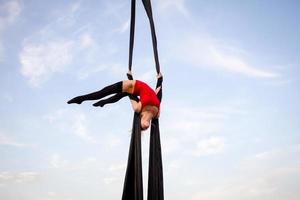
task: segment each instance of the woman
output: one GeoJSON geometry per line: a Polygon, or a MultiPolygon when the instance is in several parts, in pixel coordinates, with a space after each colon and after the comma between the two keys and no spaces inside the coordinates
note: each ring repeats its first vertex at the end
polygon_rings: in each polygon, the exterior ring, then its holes
{"type": "MultiPolygon", "coordinates": [[[[145,83],[141,81],[137,80],[127,80],[121,81],[111,85],[104,87],[102,90],[88,94],[76,97],[68,101],[68,105],[74,103],[80,104],[84,101],[89,100],[95,100],[102,99],[99,101],[93,104],[93,106],[99,106],[103,107],[106,104],[110,103],[114,103],[118,101],[122,98],[126,96],[130,96],[132,107],[135,112],[140,113],[141,119],[141,129],[146,130],[150,125],[150,121],[154,118],[158,118],[160,113],[160,101],[157,95],[161,90],[162,76],[160,73],[158,76],[158,83],[155,91],[151,88],[145,83]],[[104,100],[102,98],[112,94],[116,94],[104,100]],[[134,98],[138,96],[141,98],[134,98]]],[[[131,75],[130,71],[128,74],[131,75]]]]}

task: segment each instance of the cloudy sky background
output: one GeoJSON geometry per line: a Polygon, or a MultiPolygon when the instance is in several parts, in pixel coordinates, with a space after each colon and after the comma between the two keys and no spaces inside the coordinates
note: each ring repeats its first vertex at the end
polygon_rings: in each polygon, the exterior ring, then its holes
{"type": "MultiPolygon", "coordinates": [[[[152,0],[162,72],[164,76],[164,93],[161,117],[161,136],[163,152],[165,189],[165,199],[172,200],[190,199],[195,200],[299,200],[300,182],[300,116],[300,77],[300,46],[299,1],[240,1],[152,0]]],[[[120,199],[125,173],[133,114],[127,98],[116,104],[94,109],[90,101],[79,105],[67,105],[66,101],[74,96],[97,90],[106,85],[126,78],[128,55],[130,0],[98,1],[34,1],[0,0],[0,198],[6,200],[45,200],[120,199]]],[[[155,86],[155,74],[149,26],[142,4],[139,0],[137,6],[136,37],[133,68],[134,76],[155,86]]],[[[146,197],[149,135],[147,131],[142,136],[144,185],[146,197]]]]}

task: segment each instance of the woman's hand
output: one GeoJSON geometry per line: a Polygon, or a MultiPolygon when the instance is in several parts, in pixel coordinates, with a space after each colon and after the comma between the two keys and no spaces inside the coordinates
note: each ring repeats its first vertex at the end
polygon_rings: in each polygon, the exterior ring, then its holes
{"type": "Polygon", "coordinates": [[[130,69],[127,73],[127,77],[129,80],[133,80],[133,78],[131,70],[130,69]]]}
{"type": "Polygon", "coordinates": [[[158,75],[157,73],[157,79],[161,78],[162,76],[161,72],[160,71],[158,75]]]}

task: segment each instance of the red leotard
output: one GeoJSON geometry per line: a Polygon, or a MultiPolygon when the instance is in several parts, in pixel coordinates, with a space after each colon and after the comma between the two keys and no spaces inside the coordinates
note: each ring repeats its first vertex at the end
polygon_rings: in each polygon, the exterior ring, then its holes
{"type": "Polygon", "coordinates": [[[140,99],[142,106],[143,107],[148,105],[155,106],[159,109],[160,107],[160,102],[156,95],[155,91],[151,88],[145,83],[141,81],[137,80],[136,81],[133,94],[141,97],[140,98],[140,99]]]}

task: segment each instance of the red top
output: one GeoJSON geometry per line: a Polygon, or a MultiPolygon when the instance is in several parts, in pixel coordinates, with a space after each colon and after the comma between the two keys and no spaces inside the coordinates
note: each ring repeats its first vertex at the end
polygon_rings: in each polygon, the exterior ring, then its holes
{"type": "Polygon", "coordinates": [[[160,107],[160,102],[154,90],[151,88],[145,83],[141,81],[137,80],[136,81],[133,94],[141,97],[140,98],[140,99],[142,106],[143,107],[148,105],[155,106],[159,109],[160,107]]]}

